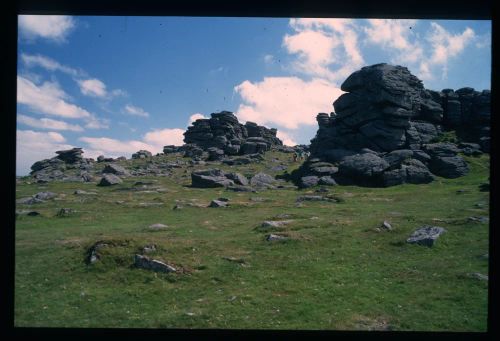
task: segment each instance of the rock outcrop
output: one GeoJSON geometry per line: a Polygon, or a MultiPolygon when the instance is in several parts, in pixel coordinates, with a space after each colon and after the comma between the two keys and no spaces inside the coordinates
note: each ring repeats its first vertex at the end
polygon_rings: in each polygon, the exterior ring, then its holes
{"type": "MultiPolygon", "coordinates": [[[[210,119],[197,119],[187,130],[184,134],[184,139],[185,145],[181,148],[184,150],[185,156],[199,158],[204,156],[210,160],[221,160],[227,155],[237,155],[262,153],[268,150],[273,146],[282,146],[282,141],[276,137],[277,130],[273,128],[269,129],[251,122],[246,122],[246,124],[241,124],[233,113],[228,111],[223,111],[219,113],[212,113],[210,119]]],[[[168,146],[167,151],[179,150],[168,146]]]]}
{"type": "Polygon", "coordinates": [[[45,159],[34,163],[31,167],[31,171],[30,175],[39,182],[46,182],[56,180],[89,181],[88,173],[86,172],[93,169],[94,160],[81,157],[83,153],[82,148],[72,148],[74,149],[66,150],[56,151],[57,156],[50,159],[45,159]],[[74,170],[72,175],[66,172],[68,170],[74,170]]]}
{"type": "Polygon", "coordinates": [[[489,148],[489,132],[490,102],[489,91],[477,92],[470,88],[464,88],[456,91],[446,90],[439,92],[426,90],[420,80],[409,72],[406,67],[383,64],[378,64],[365,67],[349,76],[340,87],[345,92],[333,104],[335,111],[329,114],[320,113],[316,116],[319,128],[310,146],[311,156],[292,176],[300,187],[308,187],[320,183],[320,179],[324,179],[321,184],[348,184],[372,186],[390,186],[405,183],[427,183],[433,180],[435,175],[452,178],[464,175],[468,172],[468,166],[457,152],[467,152],[471,155],[479,155],[478,144],[470,143],[458,147],[453,144],[434,143],[445,130],[461,125],[474,127],[469,135],[469,139],[489,148]]]}

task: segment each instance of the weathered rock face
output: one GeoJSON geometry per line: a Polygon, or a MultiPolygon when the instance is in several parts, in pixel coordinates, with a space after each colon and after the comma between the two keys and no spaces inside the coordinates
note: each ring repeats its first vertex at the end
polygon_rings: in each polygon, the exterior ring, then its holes
{"type": "Polygon", "coordinates": [[[236,155],[262,153],[268,150],[273,146],[282,146],[281,140],[276,137],[277,130],[259,126],[252,122],[248,122],[244,125],[239,122],[232,112],[223,111],[219,113],[212,113],[210,119],[197,119],[188,129],[184,134],[184,141],[186,144],[183,148],[186,156],[193,157],[201,157],[204,151],[208,151],[208,158],[211,160],[218,160],[222,158],[226,155],[236,155]]]}
{"type": "Polygon", "coordinates": [[[468,172],[468,166],[457,153],[462,152],[477,156],[482,152],[477,148],[484,146],[483,151],[489,147],[490,92],[486,90],[480,93],[470,88],[438,92],[425,89],[421,81],[404,67],[385,64],[377,64],[363,68],[349,76],[340,87],[345,92],[333,104],[335,111],[330,114],[320,113],[316,116],[319,128],[310,146],[311,158],[294,174],[294,178],[303,188],[319,183],[319,176],[327,176],[340,184],[349,184],[373,186],[390,186],[405,183],[427,183],[433,180],[435,175],[452,178],[464,175],[468,172]],[[465,144],[459,148],[452,144],[431,143],[446,129],[455,127],[459,125],[471,125],[473,132],[469,136],[479,144],[465,144]]]}
{"type": "Polygon", "coordinates": [[[31,167],[31,175],[39,182],[46,182],[56,180],[64,180],[69,179],[75,181],[87,181],[86,175],[88,170],[92,170],[94,161],[91,159],[86,159],[82,157],[83,152],[81,148],[75,148],[68,150],[56,151],[57,156],[50,159],[45,159],[34,163],[31,167]],[[72,177],[65,174],[65,170],[75,169],[80,171],[79,175],[72,177]]]}
{"type": "Polygon", "coordinates": [[[132,159],[139,159],[150,158],[152,157],[152,153],[146,150],[139,150],[139,151],[133,154],[132,155],[132,159]]]}

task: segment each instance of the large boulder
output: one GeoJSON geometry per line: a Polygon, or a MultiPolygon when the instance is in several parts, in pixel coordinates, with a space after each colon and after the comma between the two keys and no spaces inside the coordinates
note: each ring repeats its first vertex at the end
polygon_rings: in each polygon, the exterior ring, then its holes
{"type": "Polygon", "coordinates": [[[105,173],[98,184],[98,186],[109,186],[119,184],[123,182],[119,177],[113,174],[107,173],[105,173]]]}
{"type": "Polygon", "coordinates": [[[133,154],[132,155],[132,159],[141,159],[150,158],[152,157],[152,153],[146,150],[139,150],[139,151],[133,154]]]}
{"type": "Polygon", "coordinates": [[[261,172],[260,172],[256,174],[250,179],[250,182],[251,186],[259,188],[275,188],[276,180],[271,176],[265,173],[261,172]]]}
{"type": "Polygon", "coordinates": [[[390,164],[382,158],[376,155],[369,153],[358,154],[344,158],[344,159],[339,165],[339,176],[344,179],[354,180],[361,184],[371,184],[376,185],[379,181],[379,177],[384,171],[390,167],[390,164]]]}
{"type": "Polygon", "coordinates": [[[203,188],[228,187],[236,183],[232,180],[228,179],[223,171],[218,169],[211,169],[207,170],[203,170],[197,171],[191,173],[192,187],[203,188]]]}
{"type": "Polygon", "coordinates": [[[118,175],[122,175],[127,176],[125,175],[130,175],[129,171],[127,170],[123,167],[117,164],[107,164],[103,170],[102,173],[108,173],[118,175]]]}

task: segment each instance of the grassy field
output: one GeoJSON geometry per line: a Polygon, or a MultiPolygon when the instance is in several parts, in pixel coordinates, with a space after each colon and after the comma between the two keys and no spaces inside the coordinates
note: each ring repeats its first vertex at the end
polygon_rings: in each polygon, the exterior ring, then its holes
{"type": "MultiPolygon", "coordinates": [[[[404,185],[387,188],[366,188],[351,186],[330,187],[330,193],[340,198],[341,202],[296,202],[297,196],[314,193],[315,188],[300,191],[292,189],[264,190],[257,193],[239,193],[218,189],[189,188],[191,167],[177,168],[171,177],[128,178],[120,185],[100,188],[94,184],[53,182],[43,185],[30,183],[25,178],[17,186],[17,199],[46,190],[58,193],[57,199],[34,205],[16,205],[17,209],[35,209],[41,216],[20,215],[16,218],[15,271],[15,326],[47,327],[214,328],[375,330],[462,331],[485,331],[487,327],[488,283],[471,277],[470,273],[488,274],[488,224],[468,221],[469,216],[489,216],[489,192],[480,192],[479,185],[489,180],[489,156],[466,158],[472,170],[467,176],[456,179],[439,179],[428,185],[404,185]],[[155,243],[158,249],[149,255],[182,269],[179,273],[164,274],[133,268],[133,257],[145,244],[155,243]],[[447,230],[432,248],[407,244],[406,240],[413,231],[424,224],[441,226],[447,230]],[[282,242],[265,241],[266,231],[259,227],[263,220],[277,220],[279,214],[288,214],[293,222],[272,232],[288,234],[290,240],[282,242]],[[101,249],[104,257],[98,262],[87,266],[85,259],[88,248],[101,239],[116,246],[101,249]],[[209,201],[219,197],[230,198],[228,208],[207,208],[209,201]],[[375,230],[385,219],[393,225],[394,231],[379,232],[375,230]],[[146,190],[133,192],[136,181],[153,182],[146,190]],[[56,217],[62,207],[75,209],[75,213],[68,217],[56,217]],[[147,227],[155,222],[169,225],[166,230],[152,231],[147,227]],[[95,191],[99,195],[79,196],[72,193],[77,189],[95,191]],[[178,203],[183,208],[173,210],[178,203]]],[[[267,153],[265,163],[220,168],[251,174],[261,170],[274,175],[269,169],[279,163],[274,158],[294,169],[299,164],[291,164],[287,154],[267,153]]]]}

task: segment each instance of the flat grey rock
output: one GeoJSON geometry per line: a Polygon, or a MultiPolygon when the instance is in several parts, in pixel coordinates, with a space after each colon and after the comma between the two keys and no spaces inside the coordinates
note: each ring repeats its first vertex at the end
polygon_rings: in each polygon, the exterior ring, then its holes
{"type": "Polygon", "coordinates": [[[411,236],[407,239],[407,243],[414,244],[424,245],[425,246],[432,247],[441,234],[447,231],[444,228],[436,226],[425,225],[413,232],[411,236]]]}

